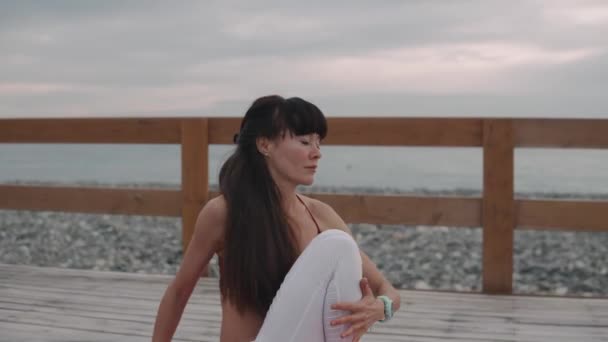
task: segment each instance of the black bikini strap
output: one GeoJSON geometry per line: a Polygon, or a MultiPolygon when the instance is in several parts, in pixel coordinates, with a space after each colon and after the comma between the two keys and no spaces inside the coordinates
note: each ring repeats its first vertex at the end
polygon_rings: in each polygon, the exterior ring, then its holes
{"type": "Polygon", "coordinates": [[[321,232],[320,228],[314,216],[305,203],[300,197],[297,193],[296,196],[299,200],[304,206],[306,210],[309,214],[311,217],[317,228],[318,234],[322,233],[321,232]]]}

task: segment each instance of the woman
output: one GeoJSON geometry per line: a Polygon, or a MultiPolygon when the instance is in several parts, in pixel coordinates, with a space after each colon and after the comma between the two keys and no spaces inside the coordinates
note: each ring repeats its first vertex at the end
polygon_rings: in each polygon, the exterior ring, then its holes
{"type": "Polygon", "coordinates": [[[399,294],[364,253],[359,250],[348,227],[329,205],[296,193],[297,185],[311,185],[321,156],[320,143],[327,133],[326,118],[316,106],[299,98],[284,99],[279,96],[265,96],[254,101],[242,121],[239,134],[235,135],[236,149],[222,167],[220,173],[220,196],[208,201],[198,216],[194,234],[175,278],[166,291],[160,304],[154,330],[153,341],[169,341],[174,333],[186,304],[203,269],[215,253],[219,257],[222,310],[221,342],[345,341],[357,341],[376,321],[389,319],[400,306],[399,294]]]}

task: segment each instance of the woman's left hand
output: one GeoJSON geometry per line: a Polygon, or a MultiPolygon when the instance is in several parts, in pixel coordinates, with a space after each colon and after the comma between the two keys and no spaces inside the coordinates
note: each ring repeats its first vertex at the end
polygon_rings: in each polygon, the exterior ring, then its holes
{"type": "Polygon", "coordinates": [[[351,314],[334,320],[330,322],[332,326],[349,323],[351,324],[349,329],[342,333],[341,338],[353,334],[353,342],[358,342],[374,323],[384,318],[384,306],[383,302],[375,297],[369,285],[367,278],[361,278],[360,285],[363,296],[360,301],[352,303],[337,303],[331,306],[332,309],[339,310],[350,311],[351,314]]]}

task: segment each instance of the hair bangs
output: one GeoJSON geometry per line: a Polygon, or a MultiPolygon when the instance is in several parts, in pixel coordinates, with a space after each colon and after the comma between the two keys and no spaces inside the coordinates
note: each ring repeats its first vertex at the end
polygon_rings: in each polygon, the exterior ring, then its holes
{"type": "Polygon", "coordinates": [[[283,107],[279,111],[281,118],[275,121],[278,125],[277,129],[281,132],[289,132],[295,135],[306,135],[315,133],[319,135],[321,139],[324,139],[327,134],[327,122],[325,117],[321,110],[316,105],[297,97],[293,97],[288,99],[284,102],[283,107]]]}

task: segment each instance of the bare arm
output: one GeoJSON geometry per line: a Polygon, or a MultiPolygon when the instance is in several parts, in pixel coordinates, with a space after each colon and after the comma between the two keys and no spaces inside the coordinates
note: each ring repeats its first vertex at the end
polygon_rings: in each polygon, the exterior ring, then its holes
{"type": "Polygon", "coordinates": [[[175,332],[189,298],[204,268],[216,252],[223,235],[226,211],[222,196],[209,201],[201,211],[197,219],[193,236],[185,253],[180,267],[174,279],[165,291],[159,306],[153,333],[152,342],[170,341],[175,332]]]}
{"type": "MultiPolygon", "coordinates": [[[[378,269],[368,256],[362,251],[360,251],[362,260],[363,276],[368,279],[371,288],[375,296],[384,295],[389,297],[393,302],[393,311],[396,312],[400,307],[401,298],[399,293],[378,269]]],[[[324,214],[330,226],[343,230],[352,236],[352,233],[350,229],[341,217],[328,205],[322,202],[317,201],[323,209],[324,214]]]]}
{"type": "Polygon", "coordinates": [[[384,295],[389,297],[393,302],[392,308],[395,313],[400,307],[401,298],[399,293],[387,279],[383,275],[377,268],[375,264],[371,260],[362,250],[361,253],[363,265],[363,276],[369,279],[370,285],[375,296],[384,295]]]}

